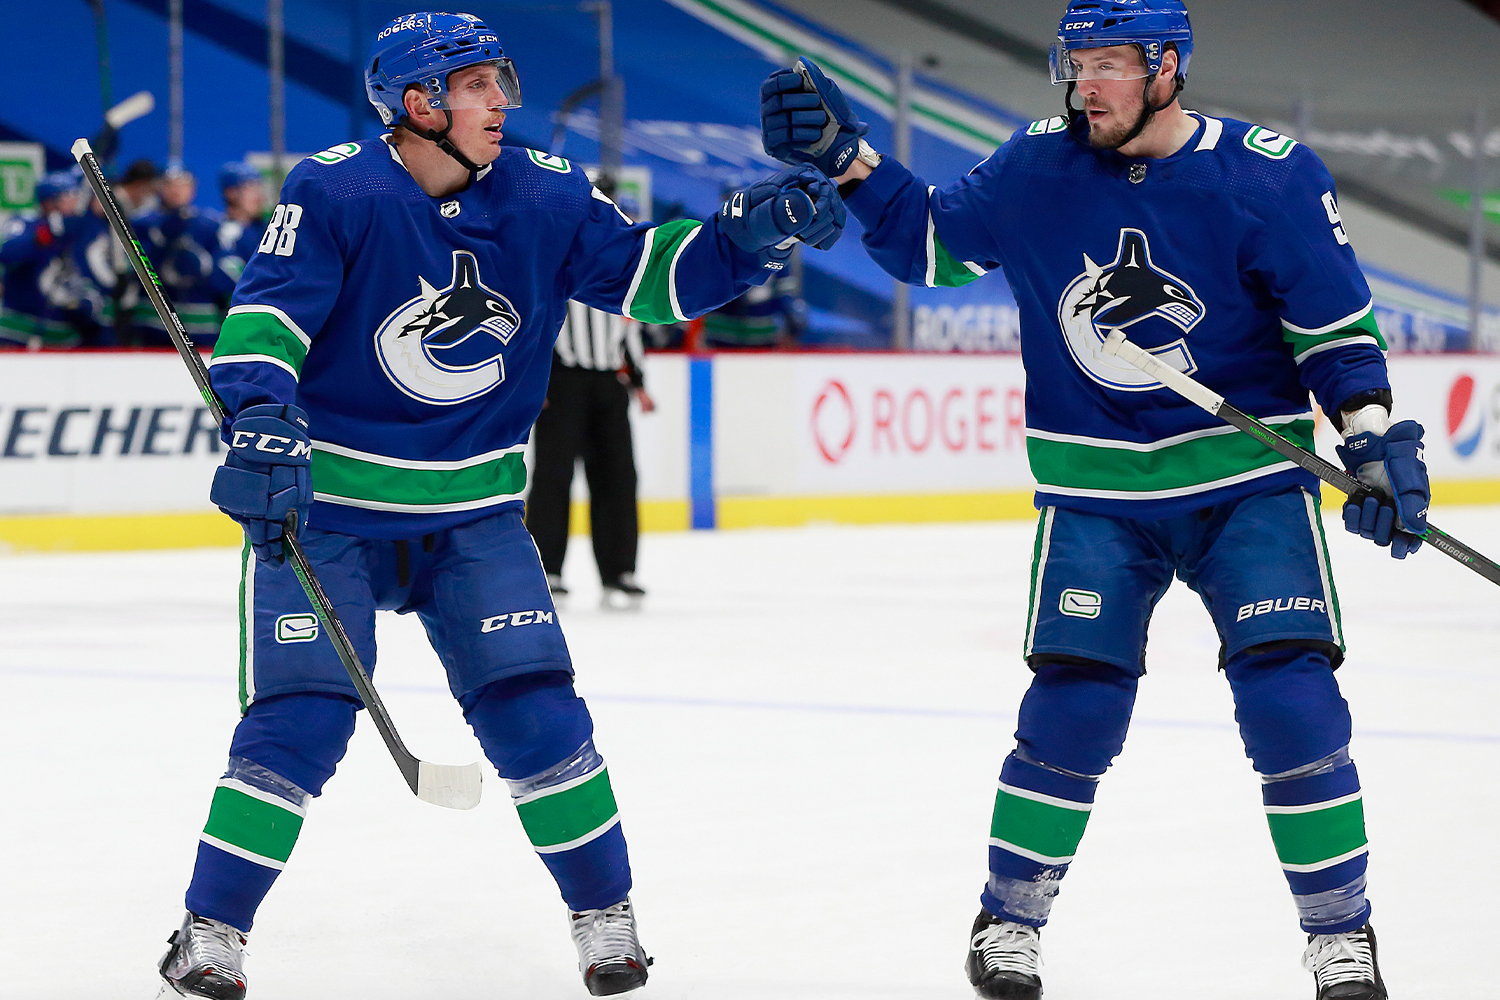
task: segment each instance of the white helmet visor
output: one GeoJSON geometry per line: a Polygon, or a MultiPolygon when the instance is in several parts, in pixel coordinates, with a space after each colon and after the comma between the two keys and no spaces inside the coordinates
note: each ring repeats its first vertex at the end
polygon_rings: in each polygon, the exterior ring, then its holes
{"type": "Polygon", "coordinates": [[[1070,48],[1065,40],[1059,39],[1049,49],[1049,67],[1052,84],[1093,80],[1119,80],[1123,81],[1143,79],[1150,75],[1139,43],[1117,43],[1102,47],[1070,48]]]}
{"type": "Polygon", "coordinates": [[[522,106],[520,83],[512,61],[507,58],[462,67],[449,73],[441,94],[434,96],[433,80],[429,82],[427,87],[433,107],[451,110],[479,110],[514,109],[522,106]]]}

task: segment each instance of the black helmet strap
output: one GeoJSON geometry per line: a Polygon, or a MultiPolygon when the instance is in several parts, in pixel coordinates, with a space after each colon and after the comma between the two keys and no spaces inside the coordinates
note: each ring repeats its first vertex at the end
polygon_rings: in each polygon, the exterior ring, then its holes
{"type": "Polygon", "coordinates": [[[451,112],[444,107],[443,111],[448,125],[441,131],[419,128],[413,125],[409,116],[403,118],[401,125],[414,134],[435,144],[467,170],[474,174],[483,168],[475,164],[459,150],[449,137],[453,127],[453,118],[451,112]]]}

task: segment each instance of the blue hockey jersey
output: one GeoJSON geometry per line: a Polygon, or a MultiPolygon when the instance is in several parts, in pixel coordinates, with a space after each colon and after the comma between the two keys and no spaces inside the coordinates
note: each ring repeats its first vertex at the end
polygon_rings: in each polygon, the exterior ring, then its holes
{"type": "Polygon", "coordinates": [[[927,185],[889,157],[845,201],[864,226],[866,249],[889,273],[910,283],[956,287],[1002,267],[1018,302],[1025,369],[1028,457],[1038,485],[1036,503],[1141,518],[1166,517],[1293,482],[1315,491],[1317,479],[1100,348],[1104,337],[1119,328],[1133,341],[1310,449],[1313,426],[1309,390],[1327,412],[1359,392],[1390,387],[1370,295],[1339,217],[1332,178],[1314,153],[1291,139],[1245,122],[1196,115],[1198,130],[1180,151],[1164,159],[1135,159],[1087,146],[1087,125],[1054,117],[1019,132],[966,177],[942,190],[927,185]]]}
{"type": "MultiPolygon", "coordinates": [[[[143,249],[167,290],[189,337],[200,345],[210,345],[218,334],[223,315],[222,302],[228,299],[234,284],[216,281],[224,255],[219,234],[224,221],[219,212],[186,206],[175,210],[151,212],[133,224],[141,239],[143,249]]],[[[133,318],[135,323],[154,338],[167,343],[166,330],[149,301],[144,299],[137,304],[133,318]]]]}
{"type": "Polygon", "coordinates": [[[687,320],[733,298],[768,275],[765,256],[741,251],[719,232],[716,220],[633,225],[569,160],[510,146],[461,193],[436,199],[423,192],[386,140],[345,144],[305,159],[292,170],[261,241],[237,287],[210,365],[213,387],[232,414],[259,402],[295,402],[309,414],[315,500],[308,522],[321,529],[379,538],[409,538],[474,519],[519,500],[525,485],[524,446],[545,398],[554,341],[570,299],[653,324],[687,320]]]}
{"type": "Polygon", "coordinates": [[[0,271],[3,275],[3,290],[0,294],[0,340],[26,345],[34,337],[51,344],[64,343],[72,338],[72,329],[63,319],[60,310],[47,294],[47,286],[58,261],[67,251],[75,239],[81,220],[77,217],[51,221],[38,215],[16,217],[7,221],[0,235],[0,271]],[[65,226],[61,238],[53,232],[58,220],[65,226]]]}

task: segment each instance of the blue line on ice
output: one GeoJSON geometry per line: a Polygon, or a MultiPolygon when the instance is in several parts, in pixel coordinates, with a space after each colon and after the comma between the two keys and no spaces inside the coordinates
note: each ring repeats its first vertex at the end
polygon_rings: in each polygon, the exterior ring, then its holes
{"type": "MultiPolygon", "coordinates": [[[[829,714],[876,715],[916,718],[968,719],[1008,723],[1014,718],[1010,712],[905,706],[854,705],[765,701],[758,700],[611,694],[593,692],[585,695],[592,702],[668,707],[782,711],[829,714]]],[[[147,681],[233,686],[231,677],[124,670],[32,667],[0,663],[0,676],[18,676],[76,680],[85,679],[147,681]]],[[[1360,738],[1469,743],[1500,743],[1500,734],[1427,732],[1391,730],[1355,729],[1360,738]]],[[[1229,730],[1234,728],[1231,722],[1138,718],[1131,725],[1144,727],[1207,730],[1229,730]]],[[[448,696],[448,688],[432,685],[393,685],[381,686],[381,691],[448,696]]]]}

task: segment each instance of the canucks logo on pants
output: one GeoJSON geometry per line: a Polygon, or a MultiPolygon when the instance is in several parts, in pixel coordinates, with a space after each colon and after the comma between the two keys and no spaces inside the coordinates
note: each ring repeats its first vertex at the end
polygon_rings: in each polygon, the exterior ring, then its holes
{"type": "Polygon", "coordinates": [[[508,344],[521,325],[521,317],[508,299],[483,285],[476,258],[470,251],[454,251],[452,281],[441,290],[419,275],[420,293],[389,315],[375,334],[376,349],[385,373],[400,390],[413,398],[437,405],[452,405],[486,394],[506,378],[501,348],[508,344]]]}
{"type": "MultiPolygon", "coordinates": [[[[1102,354],[1101,344],[1110,331],[1126,328],[1152,317],[1161,317],[1187,334],[1202,318],[1206,308],[1193,289],[1180,279],[1153,264],[1147,237],[1140,230],[1123,228],[1114,262],[1101,266],[1084,254],[1085,270],[1068,285],[1059,302],[1058,317],[1070,353],[1089,377],[1107,387],[1127,391],[1150,391],[1163,384],[1119,358],[1102,354]]],[[[1158,346],[1140,345],[1175,369],[1190,374],[1197,368],[1183,338],[1158,346]]]]}

